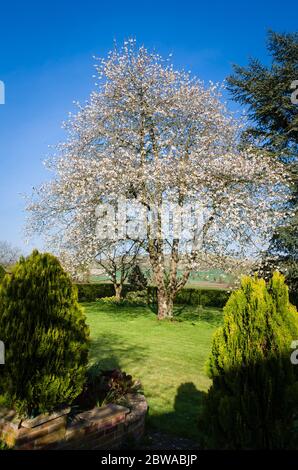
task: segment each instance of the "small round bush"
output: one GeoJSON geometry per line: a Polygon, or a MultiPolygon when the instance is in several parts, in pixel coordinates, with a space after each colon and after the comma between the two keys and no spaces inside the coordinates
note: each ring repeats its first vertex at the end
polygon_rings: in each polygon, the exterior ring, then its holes
{"type": "Polygon", "coordinates": [[[5,394],[11,406],[15,407],[21,414],[32,416],[55,408],[66,403],[70,403],[81,393],[85,380],[88,355],[88,344],[89,332],[81,309],[77,301],[77,292],[70,279],[54,256],[35,251],[27,258],[21,258],[10,276],[6,276],[0,286],[0,337],[5,345],[5,363],[2,367],[0,379],[0,393],[5,394]]]}
{"type": "Polygon", "coordinates": [[[209,375],[213,382],[205,401],[205,407],[200,419],[200,427],[208,447],[240,449],[261,448],[271,449],[278,448],[295,447],[296,443],[295,422],[298,410],[298,366],[290,363],[291,342],[298,339],[298,314],[296,308],[289,303],[288,289],[284,282],[284,277],[276,271],[268,284],[262,279],[245,277],[239,290],[233,292],[224,309],[224,325],[217,330],[213,340],[212,351],[208,365],[209,375]]]}
{"type": "Polygon", "coordinates": [[[100,303],[108,305],[118,305],[120,303],[116,296],[112,296],[108,297],[104,297],[95,299],[100,303]]]}
{"type": "Polygon", "coordinates": [[[128,304],[133,305],[137,305],[142,306],[147,305],[147,301],[148,295],[146,290],[141,290],[143,291],[137,291],[129,292],[127,295],[125,300],[128,304]]]}

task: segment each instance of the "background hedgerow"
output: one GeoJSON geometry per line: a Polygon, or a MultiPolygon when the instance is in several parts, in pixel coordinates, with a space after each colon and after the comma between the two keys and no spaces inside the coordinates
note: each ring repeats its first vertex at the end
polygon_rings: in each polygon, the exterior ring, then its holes
{"type": "MultiPolygon", "coordinates": [[[[174,303],[177,305],[201,305],[204,307],[210,307],[223,308],[228,299],[230,294],[227,290],[221,289],[210,289],[188,288],[183,288],[176,296],[174,303]]],[[[101,298],[114,296],[114,286],[110,283],[77,283],[79,301],[84,302],[93,302],[101,298]]],[[[147,304],[156,304],[157,300],[157,288],[154,286],[147,286],[147,304]]],[[[125,299],[128,296],[130,292],[136,292],[130,284],[124,284],[123,289],[123,295],[125,299]]]]}

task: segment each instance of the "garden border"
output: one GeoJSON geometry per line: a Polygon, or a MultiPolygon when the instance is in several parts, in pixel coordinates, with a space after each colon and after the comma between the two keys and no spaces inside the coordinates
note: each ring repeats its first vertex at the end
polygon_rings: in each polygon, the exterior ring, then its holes
{"type": "Polygon", "coordinates": [[[126,407],[111,403],[100,408],[96,407],[91,410],[75,414],[70,414],[70,407],[49,415],[41,415],[31,420],[21,421],[14,410],[1,409],[0,414],[0,438],[5,442],[7,446],[16,450],[44,450],[49,449],[58,450],[67,449],[71,450],[80,449],[119,449],[127,443],[139,441],[144,434],[145,426],[145,420],[148,410],[148,404],[143,394],[129,394],[125,396],[126,407]]]}

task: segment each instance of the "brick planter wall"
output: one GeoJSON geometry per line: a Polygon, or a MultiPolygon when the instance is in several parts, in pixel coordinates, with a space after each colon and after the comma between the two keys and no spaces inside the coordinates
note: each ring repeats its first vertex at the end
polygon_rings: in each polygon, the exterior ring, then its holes
{"type": "Polygon", "coordinates": [[[50,415],[41,415],[31,420],[20,421],[13,410],[1,410],[0,415],[0,438],[10,447],[16,450],[51,449],[119,449],[129,438],[138,441],[144,433],[145,419],[148,408],[147,403],[143,395],[126,395],[129,408],[113,404],[69,416],[70,408],[61,411],[50,415]]]}

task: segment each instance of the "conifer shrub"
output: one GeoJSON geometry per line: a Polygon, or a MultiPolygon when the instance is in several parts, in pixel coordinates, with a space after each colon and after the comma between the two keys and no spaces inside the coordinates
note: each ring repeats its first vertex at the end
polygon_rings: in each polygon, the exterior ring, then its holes
{"type": "Polygon", "coordinates": [[[6,276],[0,286],[0,337],[5,345],[5,363],[2,367],[0,379],[0,393],[4,394],[11,406],[15,407],[22,415],[33,416],[41,412],[49,411],[66,403],[71,403],[82,391],[85,379],[88,356],[88,343],[89,333],[83,313],[77,301],[77,292],[70,279],[54,256],[35,251],[27,258],[21,258],[13,270],[11,276],[6,276]]]}
{"type": "Polygon", "coordinates": [[[134,291],[141,291],[147,288],[147,284],[148,284],[147,280],[140,267],[138,264],[137,264],[132,267],[132,268],[128,278],[128,281],[131,287],[134,291]]]}
{"type": "Polygon", "coordinates": [[[298,316],[296,308],[289,303],[288,289],[284,282],[284,277],[276,271],[268,284],[262,279],[245,277],[242,281],[241,288],[232,293],[224,309],[224,325],[217,330],[213,340],[212,351],[208,364],[209,375],[213,382],[205,400],[205,405],[199,420],[200,429],[204,435],[203,444],[208,447],[241,449],[258,448],[282,448],[295,447],[297,438],[294,427],[298,409],[298,366],[291,363],[290,358],[292,341],[298,339],[298,316]]]}

